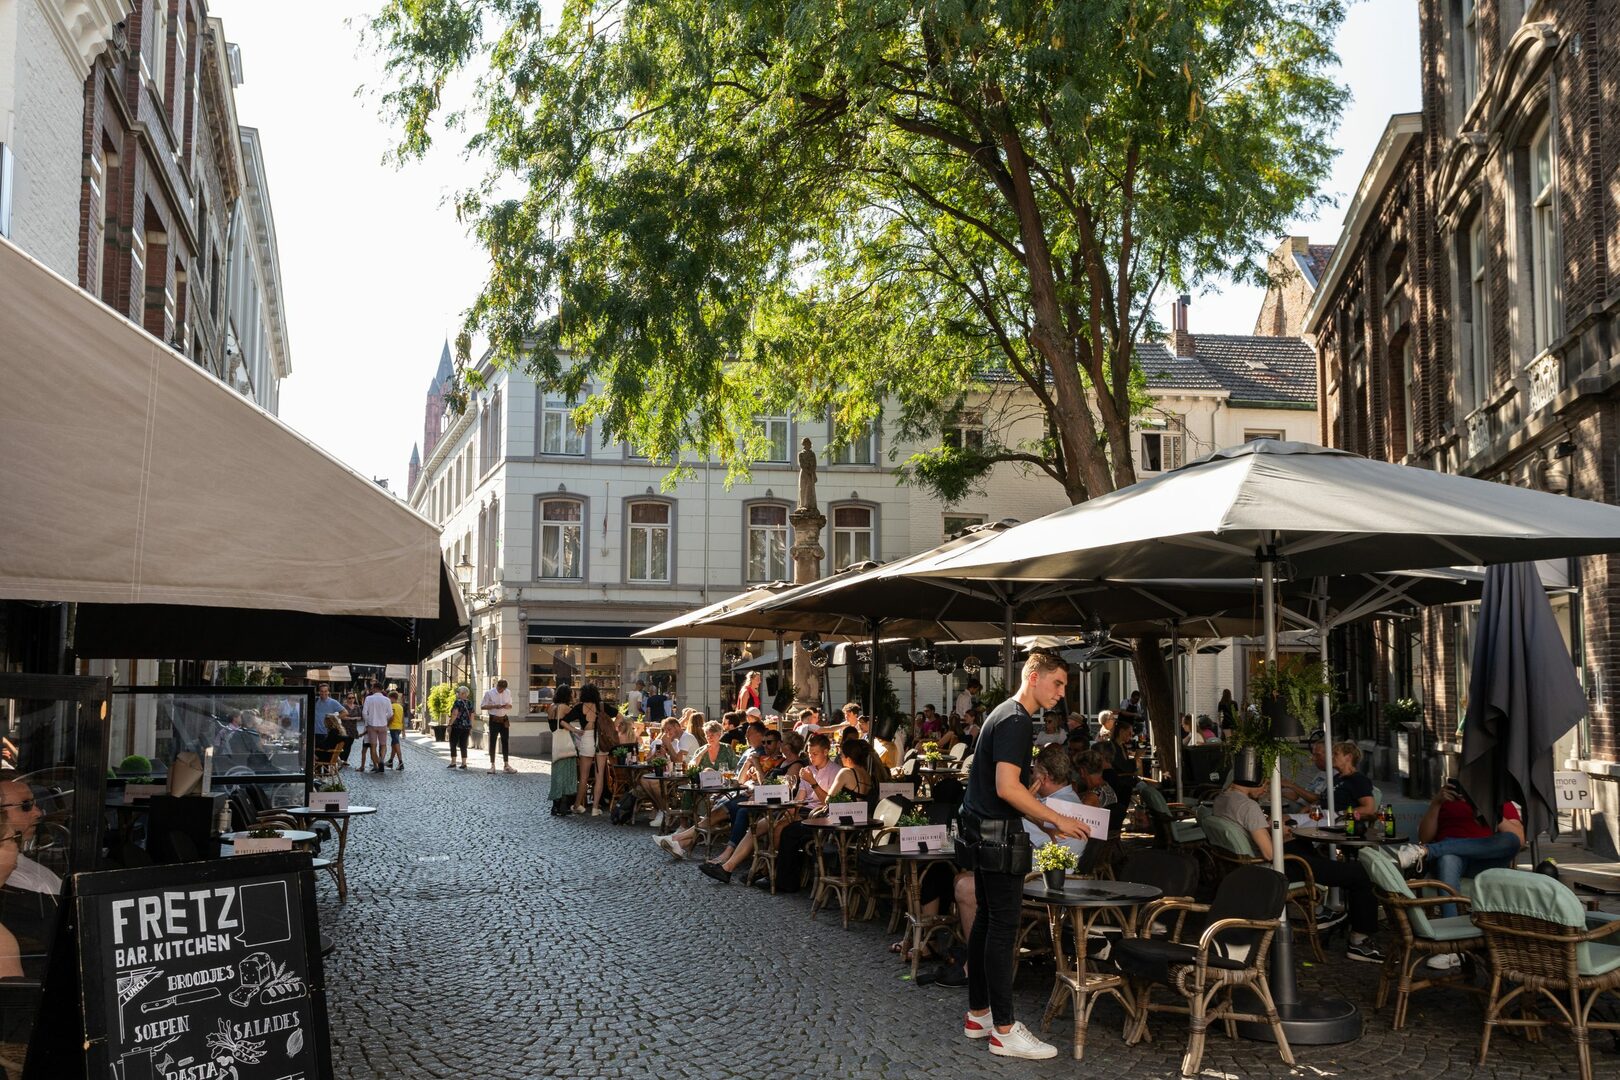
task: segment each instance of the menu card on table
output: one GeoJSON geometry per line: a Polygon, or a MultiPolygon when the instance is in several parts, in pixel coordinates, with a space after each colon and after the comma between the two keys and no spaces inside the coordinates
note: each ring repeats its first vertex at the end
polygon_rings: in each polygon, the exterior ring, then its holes
{"type": "Polygon", "coordinates": [[[238,856],[290,851],[292,846],[291,840],[281,837],[260,838],[240,837],[232,841],[232,856],[238,856]]]}
{"type": "Polygon", "coordinates": [[[700,789],[706,790],[723,788],[726,784],[725,778],[719,770],[705,769],[700,772],[698,777],[700,789]]]}
{"type": "Polygon", "coordinates": [[[949,839],[947,825],[928,825],[926,826],[903,826],[898,829],[901,853],[936,853],[948,851],[949,839]]]}
{"type": "Polygon", "coordinates": [[[828,803],[828,821],[842,825],[859,825],[866,824],[869,820],[867,804],[863,801],[828,803]]]}
{"type": "Polygon", "coordinates": [[[753,788],[752,800],[759,803],[786,803],[789,799],[789,785],[784,784],[758,784],[753,788]]]}
{"type": "Polygon", "coordinates": [[[885,782],[879,784],[879,799],[898,798],[913,800],[916,794],[915,786],[908,782],[885,782]]]}

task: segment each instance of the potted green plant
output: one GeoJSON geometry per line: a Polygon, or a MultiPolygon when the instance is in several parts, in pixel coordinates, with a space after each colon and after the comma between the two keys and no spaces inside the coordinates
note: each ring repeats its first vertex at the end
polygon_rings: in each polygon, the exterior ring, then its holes
{"type": "Polygon", "coordinates": [[[937,741],[928,740],[920,743],[917,749],[919,758],[927,767],[938,767],[943,761],[945,756],[937,741]]]}
{"type": "Polygon", "coordinates": [[[652,766],[652,772],[658,775],[662,775],[669,762],[668,756],[661,755],[650,758],[649,764],[652,766]]]}
{"type": "Polygon", "coordinates": [[[627,743],[617,745],[608,752],[610,756],[616,764],[622,764],[636,752],[636,747],[632,744],[627,743]]]}
{"type": "Polygon", "coordinates": [[[1046,887],[1049,891],[1059,892],[1064,889],[1067,872],[1078,869],[1078,859],[1074,852],[1064,844],[1056,842],[1048,842],[1036,850],[1033,855],[1033,866],[1042,873],[1046,887]]]}
{"type": "Polygon", "coordinates": [[[1415,723],[1422,717],[1423,707],[1414,699],[1409,697],[1394,700],[1386,704],[1383,709],[1383,715],[1387,724],[1408,723],[1415,723]]]}
{"type": "Polygon", "coordinates": [[[930,824],[926,814],[918,809],[913,809],[906,812],[898,819],[897,826],[901,828],[925,827],[930,824]]]}
{"type": "Polygon", "coordinates": [[[1280,760],[1304,755],[1304,749],[1291,737],[1311,715],[1319,697],[1332,691],[1324,665],[1319,662],[1306,664],[1283,664],[1279,662],[1262,662],[1249,682],[1249,696],[1259,709],[1240,712],[1235,730],[1224,746],[1229,761],[1244,751],[1254,751],[1261,777],[1269,775],[1280,760]]]}
{"type": "Polygon", "coordinates": [[[435,685],[427,695],[426,704],[435,741],[444,741],[446,737],[447,719],[456,698],[455,686],[448,682],[435,685]]]}
{"type": "Polygon", "coordinates": [[[333,779],[320,785],[316,790],[316,794],[312,800],[312,804],[327,811],[338,810],[347,810],[349,803],[348,789],[340,779],[333,779]]]}

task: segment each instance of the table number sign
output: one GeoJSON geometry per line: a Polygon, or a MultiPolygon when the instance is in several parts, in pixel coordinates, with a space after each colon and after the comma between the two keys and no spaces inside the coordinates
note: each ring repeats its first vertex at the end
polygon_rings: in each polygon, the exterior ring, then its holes
{"type": "Polygon", "coordinates": [[[753,801],[761,803],[786,803],[789,798],[789,789],[787,784],[759,784],[753,788],[753,801]]]}
{"type": "Polygon", "coordinates": [[[903,826],[898,829],[901,853],[939,853],[948,851],[949,840],[947,827],[943,825],[929,825],[925,826],[903,826]]]}
{"type": "Polygon", "coordinates": [[[841,825],[859,825],[866,824],[869,820],[867,804],[861,800],[852,802],[832,803],[828,805],[828,820],[841,825]]]}

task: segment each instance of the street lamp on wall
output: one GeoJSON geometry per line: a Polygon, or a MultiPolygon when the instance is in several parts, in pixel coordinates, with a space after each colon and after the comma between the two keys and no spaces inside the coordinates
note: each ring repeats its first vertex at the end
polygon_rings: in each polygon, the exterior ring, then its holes
{"type": "Polygon", "coordinates": [[[453,568],[461,591],[464,602],[468,609],[469,621],[467,632],[466,657],[466,667],[469,683],[476,689],[476,675],[474,667],[474,653],[471,617],[471,590],[474,568],[468,557],[464,554],[453,568]]]}

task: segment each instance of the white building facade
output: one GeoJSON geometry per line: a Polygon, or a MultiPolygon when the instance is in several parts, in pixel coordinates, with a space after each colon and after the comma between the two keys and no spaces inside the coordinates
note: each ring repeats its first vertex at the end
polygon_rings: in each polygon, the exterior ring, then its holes
{"type": "MultiPolygon", "coordinates": [[[[473,644],[477,677],[484,684],[502,676],[539,708],[560,679],[593,681],[619,700],[638,680],[670,686],[679,702],[713,712],[732,678],[719,640],[632,641],[635,632],[762,582],[791,579],[789,514],[797,497],[796,452],[805,437],[818,453],[818,500],[828,523],[822,534],[826,574],[863,559],[891,560],[931,547],[969,525],[1005,518],[1030,520],[1067,505],[1059,484],[1011,465],[999,465],[984,486],[986,493],[950,506],[901,480],[896,466],[912,449],[892,446],[880,429],[829,456],[830,423],[787,417],[761,417],[772,446],[769,459],[754,463],[750,480],[725,488],[723,465],[694,462],[696,476],[663,490],[666,468],[633,456],[623,444],[603,444],[599,429],[576,432],[567,401],[541,396],[528,376],[483,367],[487,385],[460,414],[447,407],[426,421],[434,431],[410,489],[410,505],[443,525],[445,550],[452,565],[464,557],[474,565],[473,644]]],[[[944,698],[939,675],[919,676],[918,705],[944,698]]],[[[428,663],[430,681],[461,670],[459,656],[428,663]]],[[[836,668],[829,679],[829,700],[841,702],[849,688],[836,668]]],[[[756,657],[775,650],[769,637],[735,647],[756,657]]],[[[902,706],[909,705],[909,679],[892,669],[902,706]]],[[[1026,419],[1010,439],[1037,438],[1037,422],[1026,419]]],[[[436,376],[428,396],[438,401],[443,380],[436,376]]]]}
{"type": "Polygon", "coordinates": [[[110,46],[116,27],[132,10],[129,0],[0,0],[0,233],[67,280],[79,280],[83,154],[81,148],[86,82],[92,62],[110,46]]]}

